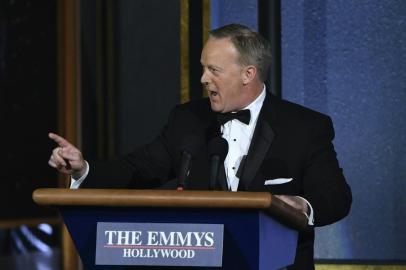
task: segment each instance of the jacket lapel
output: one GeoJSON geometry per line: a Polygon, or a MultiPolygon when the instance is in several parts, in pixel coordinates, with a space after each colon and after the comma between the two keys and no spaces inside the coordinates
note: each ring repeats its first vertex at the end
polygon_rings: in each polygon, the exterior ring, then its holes
{"type": "Polygon", "coordinates": [[[271,127],[270,123],[273,116],[273,108],[271,100],[277,98],[267,93],[267,94],[260,112],[251,143],[248,152],[242,172],[241,176],[238,190],[242,191],[245,190],[249,190],[249,187],[254,179],[266,155],[275,136],[274,132],[271,127]]]}
{"type": "Polygon", "coordinates": [[[226,176],[225,171],[224,163],[223,162],[220,166],[218,174],[218,185],[217,189],[219,190],[223,190],[225,191],[229,190],[226,176]]]}

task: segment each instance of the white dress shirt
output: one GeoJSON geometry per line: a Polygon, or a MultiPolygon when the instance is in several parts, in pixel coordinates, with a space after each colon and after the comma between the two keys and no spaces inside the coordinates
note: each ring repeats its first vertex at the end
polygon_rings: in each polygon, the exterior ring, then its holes
{"type": "Polygon", "coordinates": [[[266,94],[265,85],[261,93],[254,101],[244,108],[250,110],[251,118],[248,125],[245,124],[236,119],[231,120],[221,126],[222,137],[227,140],[229,148],[227,155],[224,162],[225,172],[229,190],[233,191],[237,191],[239,183],[239,179],[236,175],[241,162],[244,156],[247,155],[248,151],[250,145],[261,108],[265,99],[266,94]]]}

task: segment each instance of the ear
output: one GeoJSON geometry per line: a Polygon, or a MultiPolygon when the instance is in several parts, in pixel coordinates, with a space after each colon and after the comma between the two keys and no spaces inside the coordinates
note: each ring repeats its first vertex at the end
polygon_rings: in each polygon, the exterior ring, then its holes
{"type": "Polygon", "coordinates": [[[249,66],[245,66],[242,71],[242,76],[243,84],[246,85],[253,81],[257,74],[257,69],[256,67],[252,65],[247,65],[249,66]]]}

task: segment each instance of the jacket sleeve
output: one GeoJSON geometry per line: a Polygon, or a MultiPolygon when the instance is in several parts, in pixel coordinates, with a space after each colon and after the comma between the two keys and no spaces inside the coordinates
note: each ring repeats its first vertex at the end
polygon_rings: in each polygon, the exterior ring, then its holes
{"type": "Polygon", "coordinates": [[[304,196],[310,203],[314,210],[315,226],[324,226],[335,222],[343,218],[349,213],[352,201],[352,197],[351,190],[345,179],[343,172],[339,165],[332,141],[334,138],[334,130],[330,117],[323,117],[320,122],[314,125],[311,133],[309,145],[307,153],[307,159],[303,177],[303,190],[304,196]]]}
{"type": "Polygon", "coordinates": [[[154,188],[158,187],[174,178],[176,165],[175,163],[177,159],[176,146],[173,141],[174,136],[171,131],[176,119],[176,108],[171,113],[167,124],[156,138],[149,143],[139,147],[123,157],[108,161],[89,161],[90,169],[89,174],[80,187],[81,188],[154,188]]]}

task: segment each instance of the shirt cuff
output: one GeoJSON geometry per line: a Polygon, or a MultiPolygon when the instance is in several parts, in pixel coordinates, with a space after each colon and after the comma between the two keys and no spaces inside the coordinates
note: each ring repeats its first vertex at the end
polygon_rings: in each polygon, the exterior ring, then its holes
{"type": "Polygon", "coordinates": [[[313,226],[314,224],[314,212],[312,207],[308,200],[307,200],[304,198],[300,196],[295,196],[302,199],[307,203],[308,207],[309,205],[310,212],[309,214],[305,213],[303,213],[307,216],[308,220],[308,225],[309,225],[313,226]]]}
{"type": "Polygon", "coordinates": [[[70,189],[78,189],[87,176],[89,172],[89,165],[87,161],[85,161],[86,165],[86,169],[84,174],[78,179],[74,179],[72,175],[71,177],[70,189]]]}

